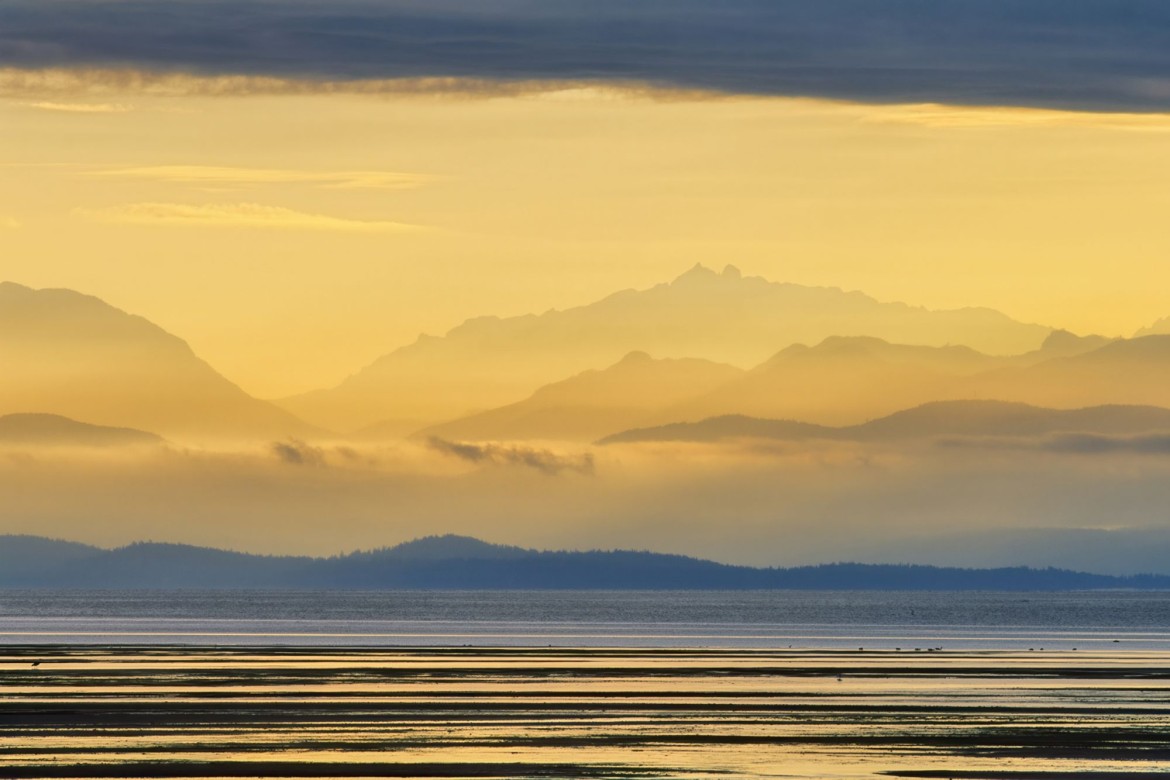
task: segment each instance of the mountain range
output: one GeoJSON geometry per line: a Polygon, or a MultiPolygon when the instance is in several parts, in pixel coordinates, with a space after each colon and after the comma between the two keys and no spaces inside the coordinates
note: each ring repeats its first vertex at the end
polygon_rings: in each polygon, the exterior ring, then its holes
{"type": "Polygon", "coordinates": [[[900,303],[880,302],[859,292],[770,282],[759,277],[744,277],[731,265],[720,274],[699,264],[671,282],[643,290],[626,290],[585,306],[511,318],[482,317],[469,320],[440,337],[422,336],[414,343],[383,356],[336,387],[278,400],[283,408],[315,424],[336,430],[349,431],[377,425],[382,432],[404,434],[436,423],[520,401],[541,386],[590,369],[613,364],[630,352],[643,351],[660,358],[697,358],[740,366],[755,366],[782,347],[796,343],[818,343],[831,336],[869,336],[893,342],[933,345],[962,344],[992,354],[1017,354],[1037,348],[1052,329],[1018,322],[990,309],[929,310],[900,303]]]}
{"type": "Polygon", "coordinates": [[[26,413],[19,413],[0,416],[0,446],[16,447],[31,446],[102,448],[145,446],[164,444],[164,440],[155,434],[133,429],[93,425],[76,421],[59,415],[26,413]]]}
{"type": "MultiPolygon", "coordinates": [[[[0,414],[27,413],[57,415],[93,425],[134,428],[165,436],[194,440],[271,438],[312,435],[316,429],[276,406],[254,398],[216,372],[183,341],[146,320],[114,308],[97,298],[62,289],[37,290],[7,282],[0,284],[0,363],[5,369],[0,386],[0,414]]],[[[31,435],[34,420],[26,420],[31,435]]],[[[41,419],[45,425],[60,424],[41,419]]]]}
{"type": "MultiPolygon", "coordinates": [[[[613,437],[630,428],[649,428],[721,418],[755,418],[793,421],[825,427],[846,427],[938,401],[1000,401],[1063,410],[1102,405],[1170,406],[1170,336],[1151,336],[1128,340],[1079,337],[1056,331],[1036,350],[1016,356],[989,356],[961,346],[937,347],[895,344],[871,337],[831,337],[813,346],[791,345],[749,371],[733,371],[708,365],[701,376],[681,384],[677,365],[636,354],[607,369],[588,372],[545,387],[523,401],[425,429],[423,434],[466,440],[569,439],[584,441],[613,437]]],[[[944,407],[957,415],[962,406],[944,407]]],[[[990,429],[984,435],[1002,435],[990,429]]]]}
{"type": "Polygon", "coordinates": [[[788,420],[766,419],[737,415],[713,417],[692,423],[677,423],[625,431],[603,438],[599,444],[663,441],[705,442],[741,438],[758,438],[784,440],[824,439],[865,442],[951,437],[1039,437],[1062,433],[1093,434],[1101,436],[1129,436],[1159,432],[1170,433],[1170,410],[1162,407],[1110,405],[1067,410],[1044,408],[1014,402],[974,400],[932,402],[856,425],[833,427],[788,420]]]}
{"type": "MultiPolygon", "coordinates": [[[[1021,385],[1036,381],[1025,369],[1107,348],[1113,341],[1096,337],[1077,337],[1062,331],[1052,332],[1036,349],[1017,355],[991,356],[962,345],[935,346],[893,343],[872,336],[830,337],[812,346],[793,343],[733,382],[667,411],[666,416],[675,421],[729,414],[790,418],[830,425],[855,423],[932,401],[986,398],[1063,406],[1054,394],[1026,397],[1021,385]]],[[[1124,394],[1112,386],[1076,405],[1126,402],[1124,394]]]]}
{"type": "Polygon", "coordinates": [[[589,441],[636,424],[671,407],[713,391],[741,376],[745,372],[732,366],[700,359],[654,359],[644,352],[632,352],[608,369],[587,371],[568,379],[545,386],[525,400],[425,429],[419,435],[468,440],[543,439],[589,441]]]}
{"type": "Polygon", "coordinates": [[[455,441],[557,440],[586,442],[618,436],[624,431],[731,418],[705,428],[750,425],[741,418],[794,421],[815,426],[845,428],[939,401],[1003,401],[1061,410],[1108,405],[1170,407],[1170,334],[1120,339],[1078,335],[1017,322],[986,308],[937,311],[875,300],[859,293],[766,281],[727,267],[721,274],[698,265],[671,282],[640,290],[627,290],[578,308],[510,318],[481,317],[467,321],[441,337],[426,337],[380,358],[338,387],[275,402],[253,398],[198,357],[184,341],[147,321],[77,292],[0,283],[0,418],[0,443],[29,445],[126,441],[130,435],[84,429],[83,425],[127,429],[181,443],[340,439],[375,442],[411,435],[455,441]]]}
{"type": "Polygon", "coordinates": [[[0,588],[197,588],[470,589],[719,589],[1052,590],[1109,588],[1170,588],[1170,576],[1142,575],[1121,577],[1063,570],[1014,567],[987,569],[845,563],[789,568],[760,568],[727,565],[695,558],[638,551],[542,551],[492,544],[461,536],[432,536],[384,549],[329,558],[262,556],[175,544],[138,543],[112,550],[31,536],[0,536],[0,588]]]}

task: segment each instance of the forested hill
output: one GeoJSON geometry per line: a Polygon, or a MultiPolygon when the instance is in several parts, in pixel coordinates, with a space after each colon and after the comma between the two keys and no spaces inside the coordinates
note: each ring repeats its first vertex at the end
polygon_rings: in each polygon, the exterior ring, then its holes
{"type": "Polygon", "coordinates": [[[1144,575],[1121,577],[1049,568],[1037,569],[1024,567],[973,569],[920,565],[837,563],[787,568],[758,568],[728,565],[700,559],[641,551],[541,551],[492,544],[461,536],[428,537],[394,547],[327,558],[255,555],[178,544],[138,543],[112,550],[31,536],[0,536],[0,587],[101,588],[312,588],[335,589],[828,589],[857,590],[1063,590],[1131,588],[1170,589],[1170,575],[1144,575]]]}

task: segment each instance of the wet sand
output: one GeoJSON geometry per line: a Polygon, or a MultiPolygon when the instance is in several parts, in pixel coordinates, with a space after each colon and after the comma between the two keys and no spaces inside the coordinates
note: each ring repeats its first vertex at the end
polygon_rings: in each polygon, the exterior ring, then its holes
{"type": "Polygon", "coordinates": [[[347,777],[490,778],[757,778],[762,777],[1077,778],[1166,777],[1170,769],[1170,652],[865,651],[512,648],[357,648],[98,646],[13,646],[0,649],[0,777],[76,778],[347,777]]]}

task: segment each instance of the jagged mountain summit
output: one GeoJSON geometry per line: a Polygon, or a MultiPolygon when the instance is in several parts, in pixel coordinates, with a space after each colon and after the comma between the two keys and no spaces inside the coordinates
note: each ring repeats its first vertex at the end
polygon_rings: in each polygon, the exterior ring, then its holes
{"type": "Polygon", "coordinates": [[[187,440],[262,438],[311,435],[316,429],[269,403],[251,397],[196,356],[186,342],[141,317],[121,311],[94,297],[63,289],[33,289],[6,281],[0,284],[0,363],[4,368],[4,379],[0,386],[0,414],[51,414],[94,425],[133,428],[187,440]]]}
{"type": "Polygon", "coordinates": [[[1140,337],[1152,335],[1170,335],[1170,315],[1159,319],[1148,326],[1142,328],[1135,332],[1134,337],[1140,337]]]}
{"type": "Polygon", "coordinates": [[[284,399],[279,404],[310,422],[340,430],[354,430],[379,423],[385,431],[411,432],[422,427],[524,399],[540,386],[600,366],[610,365],[632,351],[641,350],[660,358],[698,358],[746,367],[756,365],[789,344],[819,342],[831,336],[869,336],[900,343],[938,346],[961,344],[989,354],[1017,354],[1036,349],[1052,329],[1018,322],[994,310],[979,308],[936,311],[899,303],[882,302],[858,292],[769,281],[742,275],[730,265],[721,274],[699,264],[672,281],[641,290],[624,290],[585,306],[508,318],[482,317],[469,320],[440,337],[427,336],[382,357],[336,387],[284,399]]]}

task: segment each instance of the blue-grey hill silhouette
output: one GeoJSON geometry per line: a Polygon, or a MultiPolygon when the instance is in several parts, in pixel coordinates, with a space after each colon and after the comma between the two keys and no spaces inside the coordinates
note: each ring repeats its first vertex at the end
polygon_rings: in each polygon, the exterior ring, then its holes
{"type": "Polygon", "coordinates": [[[449,535],[420,539],[395,547],[326,558],[256,555],[176,544],[138,543],[111,550],[33,537],[0,536],[0,587],[133,588],[522,589],[948,589],[1052,590],[1098,588],[1169,588],[1170,576],[1143,575],[1119,577],[1048,568],[961,569],[919,565],[839,563],[789,568],[759,568],[729,565],[684,556],[638,551],[541,551],[491,544],[467,537],[449,535]]]}

